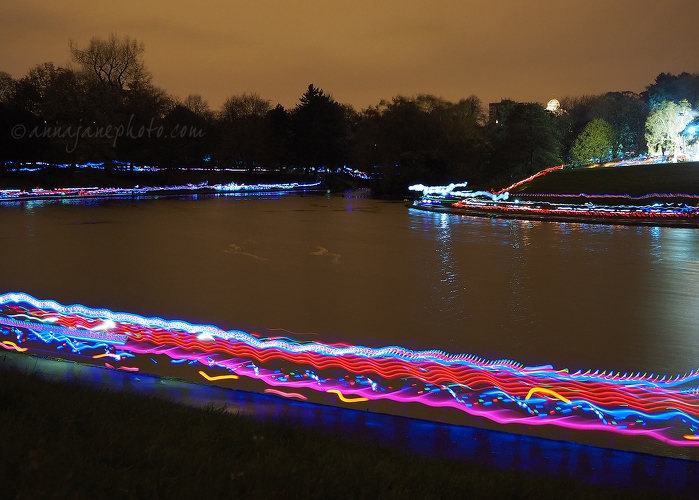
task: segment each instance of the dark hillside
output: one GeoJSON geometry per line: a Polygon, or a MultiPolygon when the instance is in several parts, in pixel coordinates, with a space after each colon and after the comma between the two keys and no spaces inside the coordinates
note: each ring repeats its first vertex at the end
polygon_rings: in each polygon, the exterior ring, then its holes
{"type": "Polygon", "coordinates": [[[654,193],[699,195],[699,162],[673,164],[669,163],[610,167],[601,167],[557,170],[537,178],[513,190],[511,194],[578,194],[582,193],[591,195],[600,194],[611,194],[641,196],[654,193]]]}

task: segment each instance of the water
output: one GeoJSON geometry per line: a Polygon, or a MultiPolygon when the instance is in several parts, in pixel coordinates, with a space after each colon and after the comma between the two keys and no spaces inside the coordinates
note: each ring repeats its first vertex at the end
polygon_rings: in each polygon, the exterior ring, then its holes
{"type": "MultiPolygon", "coordinates": [[[[699,284],[699,230],[534,222],[466,217],[409,210],[404,204],[371,199],[363,191],[341,195],[287,195],[13,203],[0,206],[0,292],[24,291],[38,298],[213,325],[226,329],[267,332],[271,329],[294,338],[372,346],[398,345],[414,349],[440,349],[454,354],[467,353],[490,359],[512,359],[528,366],[551,365],[557,369],[652,373],[673,375],[699,368],[698,318],[699,284]]],[[[697,459],[697,448],[664,446],[657,440],[534,425],[507,424],[507,431],[608,447],[697,459]]],[[[492,422],[422,405],[403,405],[371,400],[369,410],[502,430],[492,422]]],[[[685,433],[689,427],[675,418],[672,428],[685,433]]]]}
{"type": "Polygon", "coordinates": [[[0,206],[0,292],[24,291],[36,297],[215,325],[225,328],[278,328],[292,331],[296,337],[377,346],[396,344],[415,349],[440,349],[454,353],[470,353],[492,359],[510,358],[528,365],[551,364],[557,368],[605,370],[676,374],[699,368],[699,229],[606,226],[486,219],[412,211],[400,203],[374,200],[358,192],[339,195],[216,197],[180,199],[110,200],[63,203],[38,202],[0,206]]]}

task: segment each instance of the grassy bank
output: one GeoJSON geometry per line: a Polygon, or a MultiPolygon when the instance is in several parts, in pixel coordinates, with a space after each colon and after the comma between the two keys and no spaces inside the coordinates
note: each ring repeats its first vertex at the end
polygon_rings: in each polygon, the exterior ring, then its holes
{"type": "Polygon", "coordinates": [[[538,476],[518,471],[506,471],[455,460],[437,459],[400,452],[378,444],[280,422],[263,422],[230,413],[223,408],[196,409],[163,400],[62,382],[46,382],[38,376],[3,370],[0,374],[0,427],[3,431],[0,458],[0,481],[3,498],[107,498],[119,497],[170,498],[222,497],[267,498],[554,498],[617,498],[633,495],[639,498],[662,498],[663,491],[610,489],[582,483],[568,478],[538,476]]]}
{"type": "Polygon", "coordinates": [[[699,194],[699,162],[674,164],[670,163],[660,164],[647,164],[617,167],[604,167],[567,169],[551,172],[519,187],[511,193],[550,194],[614,194],[640,196],[654,193],[687,194],[699,194]]]}

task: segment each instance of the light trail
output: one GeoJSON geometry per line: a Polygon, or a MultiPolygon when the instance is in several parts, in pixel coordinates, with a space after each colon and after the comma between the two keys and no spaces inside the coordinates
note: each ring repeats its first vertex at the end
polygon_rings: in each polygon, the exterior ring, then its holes
{"type": "Polygon", "coordinates": [[[0,189],[0,201],[13,201],[39,199],[67,199],[105,197],[129,197],[171,193],[192,194],[201,192],[222,193],[238,193],[276,191],[288,191],[318,188],[322,182],[318,181],[311,183],[280,183],[240,184],[234,183],[210,185],[206,182],[194,184],[163,186],[136,186],[132,188],[98,187],[78,187],[47,189],[37,188],[29,190],[13,189],[0,189]]]}
{"type": "Polygon", "coordinates": [[[337,394],[340,400],[347,403],[354,403],[366,401],[369,401],[369,399],[364,397],[348,398],[342,394],[342,392],[338,390],[334,389],[330,389],[330,390],[325,391],[329,393],[333,393],[337,394]]]}
{"type": "Polygon", "coordinates": [[[294,339],[285,337],[264,338],[239,330],[225,331],[211,325],[199,325],[75,305],[65,306],[52,301],[42,301],[21,293],[0,294],[0,337],[4,348],[37,352],[87,363],[99,363],[106,357],[112,358],[106,367],[130,371],[141,370],[163,376],[185,376],[213,383],[228,379],[245,379],[255,383],[260,391],[281,396],[327,403],[327,394],[333,394],[346,403],[389,401],[393,404],[419,403],[427,407],[446,408],[505,424],[548,425],[574,429],[601,430],[629,435],[645,435],[676,446],[699,446],[699,370],[673,375],[586,370],[573,372],[548,365],[527,367],[513,360],[487,360],[474,355],[448,353],[438,349],[417,351],[397,346],[375,347],[294,339]]]}

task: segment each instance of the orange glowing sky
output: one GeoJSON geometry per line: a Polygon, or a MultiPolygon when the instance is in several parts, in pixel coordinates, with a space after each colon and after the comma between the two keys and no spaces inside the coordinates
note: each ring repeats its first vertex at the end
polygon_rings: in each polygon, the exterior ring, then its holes
{"type": "Polygon", "coordinates": [[[0,8],[0,69],[18,79],[37,63],[50,62],[63,66],[69,63],[68,43],[71,38],[84,47],[92,36],[128,35],[146,43],[145,61],[154,76],[154,83],[181,98],[198,92],[217,110],[228,96],[254,91],[270,101],[293,107],[310,82],[320,87],[339,101],[361,109],[397,95],[431,93],[454,101],[475,93],[485,104],[505,98],[521,101],[547,102],[550,98],[621,90],[642,91],[660,73],[699,72],[699,0],[402,0],[219,0],[179,1],[146,0],[94,1],[5,0],[0,8]]]}

